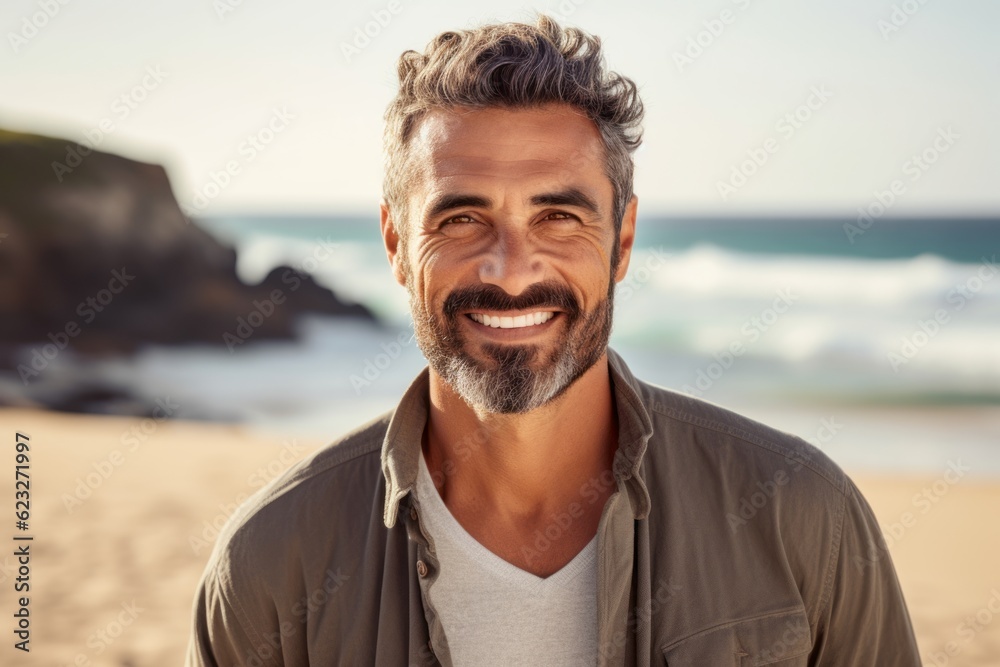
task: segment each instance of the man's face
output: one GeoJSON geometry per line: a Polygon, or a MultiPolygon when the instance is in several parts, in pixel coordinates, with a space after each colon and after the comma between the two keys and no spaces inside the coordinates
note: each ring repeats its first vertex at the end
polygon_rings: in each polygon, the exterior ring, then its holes
{"type": "Polygon", "coordinates": [[[388,211],[383,206],[383,233],[396,277],[408,290],[417,341],[432,367],[470,405],[496,413],[527,413],[558,396],[604,355],[611,328],[614,283],[626,274],[634,227],[635,200],[629,207],[622,225],[622,248],[616,273],[610,263],[616,241],[612,216],[612,184],[604,172],[604,148],[595,123],[563,104],[525,110],[455,108],[430,112],[420,123],[411,141],[412,166],[422,171],[410,193],[407,234],[401,239],[388,211]]]}

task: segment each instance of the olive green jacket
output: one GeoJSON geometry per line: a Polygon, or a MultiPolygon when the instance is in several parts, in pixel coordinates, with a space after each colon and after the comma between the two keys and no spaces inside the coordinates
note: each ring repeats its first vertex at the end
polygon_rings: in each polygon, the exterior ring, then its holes
{"type": "MultiPolygon", "coordinates": [[[[610,485],[617,487],[604,506],[598,529],[597,665],[895,667],[920,665],[908,611],[876,519],[855,485],[836,464],[812,445],[711,404],[637,380],[617,353],[608,349],[609,371],[620,426],[610,485]]],[[[397,408],[313,454],[246,502],[221,534],[197,594],[187,665],[275,665],[358,666],[450,665],[446,633],[426,593],[440,571],[433,547],[420,527],[420,506],[414,492],[422,435],[427,416],[428,368],[409,387],[397,408]]],[[[473,456],[482,439],[473,434],[455,450],[473,456]]],[[[535,547],[543,550],[559,530],[539,532],[535,547]]],[[[587,485],[581,488],[581,504],[598,496],[587,485]]]]}

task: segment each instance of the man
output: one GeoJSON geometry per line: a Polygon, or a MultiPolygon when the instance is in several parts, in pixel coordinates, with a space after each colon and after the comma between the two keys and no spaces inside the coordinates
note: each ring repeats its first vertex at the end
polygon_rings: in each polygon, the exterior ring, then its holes
{"type": "Polygon", "coordinates": [[[392,273],[408,291],[417,340],[429,363],[408,389],[397,408],[306,459],[249,501],[220,537],[197,598],[189,665],[761,665],[888,666],[920,664],[907,610],[876,520],[855,485],[823,454],[802,441],[707,403],[639,381],[608,344],[615,284],[625,277],[634,241],[637,199],[632,193],[632,153],[640,141],[641,105],[634,82],[603,69],[599,40],[542,16],[535,25],[503,24],[438,35],[424,53],[404,52],[399,65],[400,90],[386,113],[386,174],[380,224],[392,273]]]}

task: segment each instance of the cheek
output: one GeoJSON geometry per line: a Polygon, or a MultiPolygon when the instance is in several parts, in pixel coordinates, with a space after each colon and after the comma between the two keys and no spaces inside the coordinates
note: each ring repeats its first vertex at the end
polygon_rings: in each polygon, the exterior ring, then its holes
{"type": "Polygon", "coordinates": [[[416,297],[421,308],[429,314],[440,313],[448,296],[457,286],[470,284],[469,280],[463,281],[459,268],[442,256],[434,253],[422,253],[422,261],[412,266],[413,272],[411,283],[411,298],[416,297]]]}
{"type": "Polygon", "coordinates": [[[611,259],[608,250],[596,243],[585,242],[581,243],[568,243],[546,254],[546,259],[568,285],[583,292],[589,299],[601,299],[606,295],[608,284],[611,280],[611,259]]]}
{"type": "Polygon", "coordinates": [[[603,266],[605,271],[610,271],[611,253],[614,248],[612,235],[603,233],[604,230],[589,229],[581,233],[558,237],[554,236],[540,240],[540,245],[548,255],[559,261],[576,263],[590,271],[594,270],[594,266],[603,266]]]}
{"type": "Polygon", "coordinates": [[[469,244],[437,242],[427,243],[416,249],[415,271],[421,275],[424,284],[433,286],[432,289],[441,289],[441,286],[455,286],[476,282],[479,267],[489,254],[469,244]]]}

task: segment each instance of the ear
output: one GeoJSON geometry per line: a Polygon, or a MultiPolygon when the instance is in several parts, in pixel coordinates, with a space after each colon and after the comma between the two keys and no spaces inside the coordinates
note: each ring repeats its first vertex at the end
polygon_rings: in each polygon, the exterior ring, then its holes
{"type": "Polygon", "coordinates": [[[628,204],[624,213],[619,236],[619,263],[615,277],[615,282],[619,282],[623,280],[627,273],[632,249],[634,244],[637,207],[637,196],[633,194],[628,204]]]}
{"type": "Polygon", "coordinates": [[[388,260],[395,278],[400,285],[406,287],[406,269],[403,265],[403,257],[405,253],[401,254],[399,244],[403,242],[398,225],[386,201],[383,198],[380,202],[380,228],[388,260]]]}

